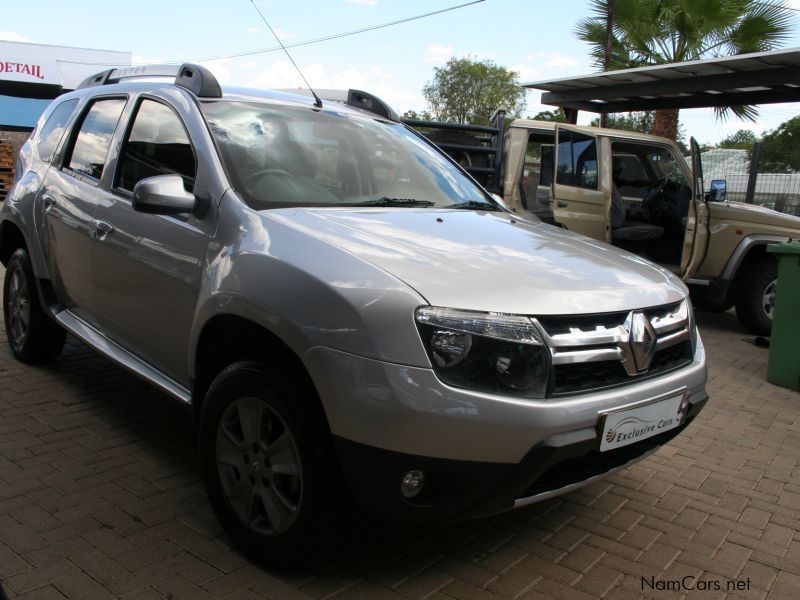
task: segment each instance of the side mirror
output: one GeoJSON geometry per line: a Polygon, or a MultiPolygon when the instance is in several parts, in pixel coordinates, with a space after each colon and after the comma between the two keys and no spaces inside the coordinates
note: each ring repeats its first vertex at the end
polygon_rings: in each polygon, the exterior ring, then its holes
{"type": "Polygon", "coordinates": [[[726,189],[727,187],[726,180],[712,180],[710,184],[710,189],[708,199],[711,202],[724,202],[726,197],[726,189]]]}
{"type": "Polygon", "coordinates": [[[154,214],[173,215],[194,212],[197,206],[197,200],[195,196],[185,190],[182,177],[178,175],[158,175],[140,180],[134,187],[132,205],[134,210],[145,213],[154,214]]]}

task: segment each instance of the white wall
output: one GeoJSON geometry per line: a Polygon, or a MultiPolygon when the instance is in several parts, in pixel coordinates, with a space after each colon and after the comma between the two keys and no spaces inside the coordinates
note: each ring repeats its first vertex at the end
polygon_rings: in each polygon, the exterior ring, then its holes
{"type": "Polygon", "coordinates": [[[67,89],[74,89],[84,78],[111,67],[131,65],[132,53],[128,52],[89,49],[5,41],[0,40],[0,80],[60,85],[67,89]]]}

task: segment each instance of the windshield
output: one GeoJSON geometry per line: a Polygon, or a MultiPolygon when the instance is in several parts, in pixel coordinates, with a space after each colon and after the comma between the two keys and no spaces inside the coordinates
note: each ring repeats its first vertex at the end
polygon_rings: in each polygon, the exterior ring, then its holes
{"type": "Polygon", "coordinates": [[[257,210],[296,206],[381,206],[442,208],[454,206],[471,209],[498,210],[497,205],[477,186],[436,150],[401,124],[307,108],[235,101],[217,101],[202,103],[202,109],[218,146],[232,184],[248,205],[257,210]]]}

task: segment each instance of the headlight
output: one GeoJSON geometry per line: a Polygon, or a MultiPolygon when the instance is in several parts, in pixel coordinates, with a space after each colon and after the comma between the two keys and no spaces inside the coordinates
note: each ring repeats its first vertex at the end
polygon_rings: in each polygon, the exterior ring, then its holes
{"type": "Polygon", "coordinates": [[[545,397],[549,378],[550,353],[530,319],[523,316],[460,310],[434,307],[419,307],[416,312],[417,325],[435,372],[442,381],[450,385],[470,389],[535,398],[545,397]]]}

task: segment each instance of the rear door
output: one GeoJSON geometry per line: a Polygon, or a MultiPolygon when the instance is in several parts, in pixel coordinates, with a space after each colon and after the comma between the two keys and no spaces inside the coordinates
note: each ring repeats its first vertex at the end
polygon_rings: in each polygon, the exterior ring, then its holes
{"type": "Polygon", "coordinates": [[[681,260],[681,276],[685,279],[695,274],[703,261],[705,257],[709,241],[709,211],[705,195],[702,165],[699,147],[695,139],[691,138],[690,144],[691,148],[693,198],[688,215],[681,260]]]}
{"type": "Polygon", "coordinates": [[[123,97],[101,97],[91,101],[84,110],[73,131],[63,159],[47,171],[41,194],[37,200],[46,225],[46,253],[49,273],[59,301],[82,319],[94,324],[94,293],[92,278],[93,218],[98,205],[103,201],[104,193],[99,184],[105,169],[109,147],[127,99],[123,97]]]}
{"type": "Polygon", "coordinates": [[[555,221],[568,229],[602,241],[606,241],[610,196],[600,185],[599,139],[596,135],[587,133],[577,127],[559,124],[556,129],[555,172],[554,177],[552,207],[555,221]]]}

